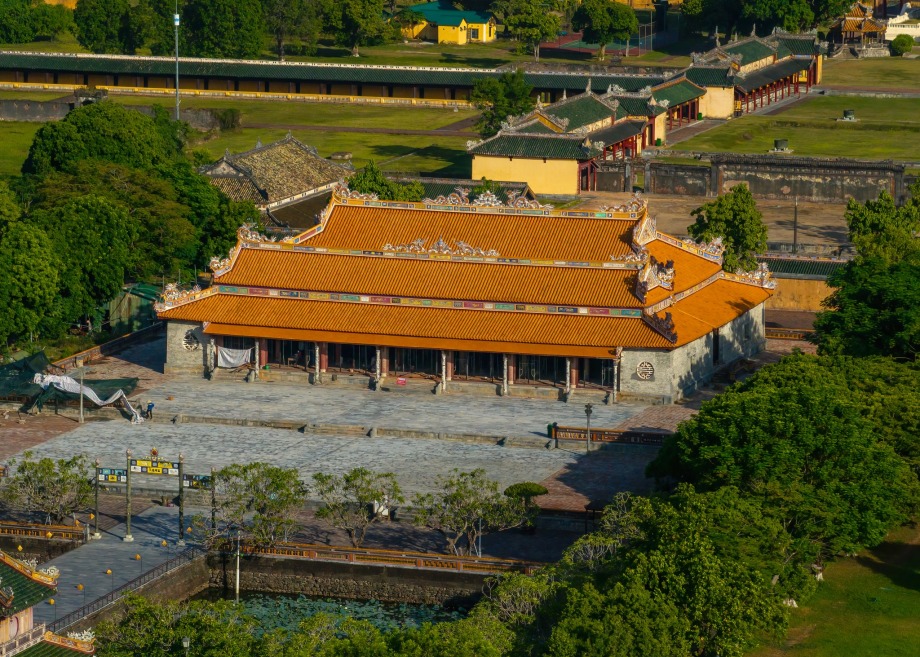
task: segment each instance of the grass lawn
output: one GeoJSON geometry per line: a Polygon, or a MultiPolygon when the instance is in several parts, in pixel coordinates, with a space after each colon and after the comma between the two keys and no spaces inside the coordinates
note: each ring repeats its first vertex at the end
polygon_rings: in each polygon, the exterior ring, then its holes
{"type": "MultiPolygon", "coordinates": [[[[476,110],[462,110],[426,108],[369,106],[326,103],[308,103],[292,101],[247,101],[235,99],[181,98],[182,108],[239,109],[243,125],[262,124],[283,126],[312,125],[381,128],[437,129],[477,115],[476,110]]],[[[159,96],[125,96],[112,94],[109,99],[125,105],[149,105],[158,104],[172,111],[172,99],[159,96]]]]}
{"type": "Polygon", "coordinates": [[[863,159],[890,159],[912,161],[920,159],[916,147],[920,134],[920,99],[878,99],[847,97],[813,97],[776,116],[745,116],[673,146],[675,150],[714,152],[767,153],[773,146],[774,138],[786,138],[795,155],[825,157],[849,157],[863,159]],[[856,123],[836,122],[844,109],[854,109],[859,119],[856,123]]]}
{"type": "Polygon", "coordinates": [[[763,646],[748,657],[839,657],[843,656],[900,657],[918,654],[920,643],[920,528],[913,526],[895,532],[878,548],[832,564],[826,569],[824,582],[815,596],[808,604],[792,612],[788,636],[780,646],[763,646]]]}
{"type": "Polygon", "coordinates": [[[77,41],[75,36],[68,32],[64,32],[55,39],[51,40],[44,40],[32,42],[25,44],[0,44],[0,50],[7,50],[37,52],[68,53],[88,53],[77,41]]]}
{"type": "Polygon", "coordinates": [[[42,123],[12,122],[0,122],[0,142],[4,143],[0,151],[0,176],[14,176],[19,174],[22,165],[26,158],[36,131],[41,127],[42,123]]]}
{"type": "MultiPolygon", "coordinates": [[[[347,151],[353,154],[352,164],[357,168],[363,167],[368,161],[373,160],[385,170],[409,173],[424,173],[452,177],[469,177],[471,164],[465,149],[466,140],[458,137],[439,137],[354,133],[312,130],[293,130],[294,136],[301,141],[316,147],[321,156],[326,157],[337,151],[347,151]]],[[[225,149],[235,152],[240,152],[253,148],[260,138],[263,144],[283,138],[287,131],[282,129],[262,129],[245,128],[236,131],[222,133],[220,137],[193,146],[193,148],[206,150],[216,159],[224,154],[225,149]]]]}
{"type": "Polygon", "coordinates": [[[46,101],[54,100],[69,95],[59,91],[54,92],[19,90],[0,90],[0,100],[46,101]]]}
{"type": "Polygon", "coordinates": [[[822,85],[852,88],[883,89],[900,89],[914,91],[920,90],[920,59],[892,58],[883,59],[843,60],[827,60],[825,64],[822,85]]]}

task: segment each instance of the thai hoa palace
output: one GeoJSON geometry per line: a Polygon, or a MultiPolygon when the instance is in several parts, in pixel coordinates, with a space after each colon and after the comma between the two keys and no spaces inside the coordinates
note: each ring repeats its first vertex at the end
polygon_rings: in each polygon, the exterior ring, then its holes
{"type": "Polygon", "coordinates": [[[694,389],[721,366],[760,351],[764,343],[763,305],[775,284],[765,267],[749,275],[722,272],[722,245],[682,241],[658,231],[645,201],[637,196],[627,204],[598,211],[560,211],[512,195],[504,205],[488,192],[471,201],[467,189],[418,203],[385,201],[338,187],[315,227],[277,242],[244,228],[227,260],[212,259],[213,285],[181,292],[172,285],[157,308],[160,319],[168,321],[166,370],[212,374],[219,364],[274,377],[284,371],[316,384],[360,380],[377,390],[428,379],[439,393],[477,385],[510,395],[538,394],[537,388],[557,388],[561,395],[595,393],[611,401],[623,396],[676,400],[694,389]]]}

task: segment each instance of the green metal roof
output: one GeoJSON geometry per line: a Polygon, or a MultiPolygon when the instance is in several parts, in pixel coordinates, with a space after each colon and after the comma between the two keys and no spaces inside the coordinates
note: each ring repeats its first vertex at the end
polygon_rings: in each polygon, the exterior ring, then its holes
{"type": "MultiPolygon", "coordinates": [[[[180,76],[187,77],[229,78],[277,81],[328,82],[363,84],[400,84],[404,85],[472,87],[477,80],[486,77],[498,77],[506,71],[491,69],[432,67],[410,67],[352,64],[180,58],[180,76]]],[[[51,71],[106,75],[175,76],[175,60],[167,57],[146,57],[119,55],[99,55],[64,53],[29,53],[0,51],[0,70],[51,71]]],[[[577,91],[585,89],[589,83],[594,93],[605,93],[611,84],[633,93],[647,86],[654,86],[665,81],[664,76],[588,75],[581,73],[551,72],[525,72],[526,82],[539,90],[577,91]]]]}
{"type": "Polygon", "coordinates": [[[681,104],[701,97],[705,95],[705,91],[691,82],[683,79],[678,82],[658,88],[653,91],[653,97],[657,102],[668,101],[670,107],[674,107],[681,104]]]}
{"type": "Polygon", "coordinates": [[[752,72],[743,77],[736,76],[735,87],[744,92],[749,92],[809,68],[813,60],[787,59],[782,62],[752,72]]]}
{"type": "Polygon", "coordinates": [[[806,38],[789,35],[784,36],[777,36],[776,39],[778,46],[782,46],[792,54],[798,56],[813,56],[818,53],[817,45],[814,38],[810,36],[806,38]]]}
{"type": "Polygon", "coordinates": [[[410,10],[422,14],[427,22],[448,26],[459,26],[465,20],[467,24],[474,24],[487,23],[492,19],[492,15],[486,12],[457,10],[449,1],[442,0],[406,7],[410,10]]]}
{"type": "MultiPolygon", "coordinates": [[[[24,574],[16,568],[0,559],[0,586],[5,590],[8,586],[12,591],[13,595],[10,607],[0,606],[0,617],[7,617],[29,608],[53,596],[56,589],[38,582],[24,574]]],[[[0,592],[0,596],[6,597],[5,593],[0,592]]]]}
{"type": "Polygon", "coordinates": [[[584,138],[569,135],[547,136],[532,136],[501,133],[473,147],[468,151],[474,155],[492,155],[514,157],[583,160],[588,160],[599,154],[600,150],[593,147],[587,148],[583,147],[584,138]]]}
{"type": "Polygon", "coordinates": [[[729,44],[721,48],[724,52],[741,56],[741,66],[743,66],[773,56],[775,52],[772,48],[755,39],[743,41],[733,44],[729,44]]]}
{"type": "Polygon", "coordinates": [[[708,66],[693,66],[685,71],[686,78],[695,84],[705,87],[734,87],[734,78],[730,74],[731,69],[727,66],[712,67],[708,66]]]}
{"type": "Polygon", "coordinates": [[[513,130],[520,132],[530,134],[559,134],[537,119],[532,120],[515,126],[513,130]]]}
{"type": "Polygon", "coordinates": [[[16,653],[17,657],[74,657],[78,655],[84,655],[85,653],[42,640],[33,646],[21,652],[16,653]]]}
{"type": "Polygon", "coordinates": [[[571,132],[581,127],[605,120],[609,121],[614,115],[614,110],[595,96],[584,94],[554,104],[543,109],[544,113],[564,121],[569,120],[564,130],[571,132]]]}
{"type": "Polygon", "coordinates": [[[847,260],[838,260],[822,258],[791,258],[763,256],[757,258],[758,262],[762,262],[767,264],[771,272],[781,277],[787,275],[792,277],[827,278],[838,269],[847,264],[847,260]]]}
{"type": "Polygon", "coordinates": [[[601,130],[596,131],[591,133],[592,140],[603,142],[608,147],[640,134],[647,124],[647,121],[626,121],[601,130]]]}
{"type": "Polygon", "coordinates": [[[644,117],[657,116],[665,112],[667,109],[660,106],[649,106],[650,97],[619,96],[615,98],[620,103],[620,111],[617,115],[644,117]]]}

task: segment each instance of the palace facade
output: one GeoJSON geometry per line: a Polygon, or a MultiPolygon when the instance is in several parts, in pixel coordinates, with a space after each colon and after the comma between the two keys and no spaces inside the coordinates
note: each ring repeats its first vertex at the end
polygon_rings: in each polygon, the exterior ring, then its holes
{"type": "Polygon", "coordinates": [[[468,384],[492,385],[499,394],[524,394],[524,388],[552,386],[567,395],[583,388],[615,401],[621,394],[674,401],[696,388],[722,366],[760,351],[764,343],[763,305],[774,285],[767,268],[737,276],[723,271],[720,243],[701,245],[660,233],[645,201],[638,197],[623,206],[596,211],[558,211],[512,195],[507,204],[487,193],[471,201],[468,189],[418,203],[392,202],[353,193],[338,187],[317,226],[296,236],[275,242],[244,227],[228,259],[212,261],[213,285],[181,292],[171,285],[157,312],[168,324],[166,370],[210,374],[222,363],[253,372],[309,372],[304,381],[324,383],[350,376],[378,389],[426,378],[443,393],[468,384]]]}

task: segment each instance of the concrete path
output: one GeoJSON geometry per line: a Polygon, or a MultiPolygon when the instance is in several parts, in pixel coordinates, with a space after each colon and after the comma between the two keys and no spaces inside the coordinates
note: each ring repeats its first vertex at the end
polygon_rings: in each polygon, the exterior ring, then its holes
{"type": "Polygon", "coordinates": [[[92,541],[41,565],[43,569],[53,565],[60,570],[57,594],[53,597],[55,604],[41,603],[34,608],[36,622],[50,623],[83,606],[104,595],[179,554],[184,548],[176,547],[175,542],[178,531],[178,508],[153,507],[132,519],[132,534],[135,540],[129,543],[122,541],[125,531],[124,523],[102,533],[102,539],[92,541]],[[168,538],[168,546],[164,548],[160,542],[168,538]],[[78,584],[85,586],[83,592],[77,589],[78,584]],[[110,568],[112,575],[105,574],[110,568]],[[139,554],[142,560],[134,558],[139,554]]]}

